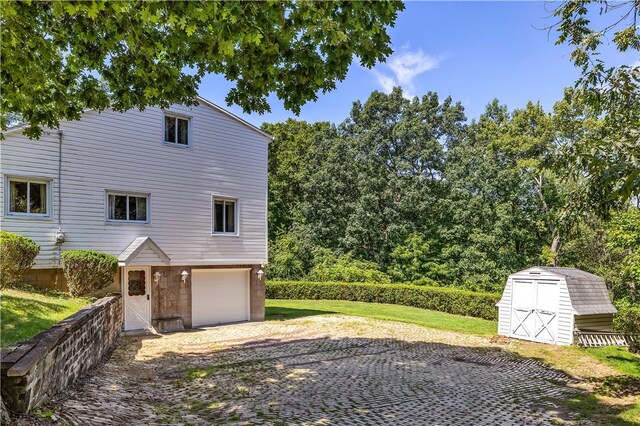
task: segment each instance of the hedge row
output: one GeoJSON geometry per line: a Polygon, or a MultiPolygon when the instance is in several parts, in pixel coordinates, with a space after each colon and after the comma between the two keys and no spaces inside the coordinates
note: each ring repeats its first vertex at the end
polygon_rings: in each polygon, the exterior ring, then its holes
{"type": "Polygon", "coordinates": [[[343,300],[365,302],[395,304],[439,311],[460,315],[476,317],[491,320],[497,320],[498,312],[495,304],[500,300],[501,294],[474,292],[443,287],[433,287],[402,284],[321,282],[271,281],[266,284],[266,297],[272,299],[310,299],[343,300]]]}

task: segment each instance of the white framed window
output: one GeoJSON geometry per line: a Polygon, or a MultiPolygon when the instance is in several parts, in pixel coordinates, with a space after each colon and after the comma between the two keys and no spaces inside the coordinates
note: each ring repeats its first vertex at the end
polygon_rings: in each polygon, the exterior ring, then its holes
{"type": "Polygon", "coordinates": [[[50,218],[52,201],[51,192],[51,180],[44,178],[18,177],[12,177],[10,176],[6,178],[7,195],[6,204],[7,208],[6,212],[8,216],[16,216],[34,218],[50,218]]]}
{"type": "Polygon", "coordinates": [[[192,122],[191,117],[178,115],[170,113],[164,113],[163,132],[163,141],[164,143],[182,147],[191,147],[192,131],[192,122]]]}
{"type": "Polygon", "coordinates": [[[107,222],[118,223],[149,223],[149,215],[150,209],[149,194],[132,193],[111,191],[107,191],[107,198],[106,202],[107,206],[107,222]]]}
{"type": "Polygon", "coordinates": [[[212,234],[217,235],[238,235],[238,200],[233,198],[216,196],[213,196],[212,201],[212,234]]]}

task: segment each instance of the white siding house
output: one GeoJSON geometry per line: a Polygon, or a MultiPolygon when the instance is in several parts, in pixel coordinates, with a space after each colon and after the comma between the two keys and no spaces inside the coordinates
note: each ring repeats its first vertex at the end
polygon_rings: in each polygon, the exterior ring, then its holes
{"type": "Polygon", "coordinates": [[[501,300],[496,305],[499,309],[498,334],[505,336],[546,343],[565,345],[574,343],[574,331],[587,331],[612,332],[613,314],[618,312],[611,303],[604,280],[598,276],[573,268],[547,267],[534,267],[509,275],[501,300]]]}
{"type": "MultiPolygon", "coordinates": [[[[120,266],[162,267],[168,270],[153,269],[144,279],[148,288],[174,285],[166,280],[174,269],[190,273],[190,267],[241,267],[256,270],[267,261],[267,155],[270,136],[202,98],[198,98],[198,106],[173,105],[170,109],[150,108],[119,113],[109,110],[101,112],[87,111],[79,121],[64,121],[58,130],[47,130],[39,140],[31,140],[22,135],[19,128],[6,132],[0,147],[2,176],[0,180],[2,229],[30,237],[42,247],[33,269],[59,269],[61,251],[76,249],[94,249],[120,257],[120,266]],[[147,242],[134,259],[127,258],[125,251],[140,238],[147,242]]],[[[157,300],[149,302],[155,309],[148,323],[167,315],[182,316],[186,326],[191,325],[191,302],[157,300]],[[168,314],[163,305],[186,305],[168,314]]],[[[123,269],[118,279],[122,281],[122,291],[126,293],[127,278],[123,269]]],[[[190,286],[190,279],[175,285],[190,286]]],[[[259,303],[251,302],[257,313],[259,303]]],[[[260,316],[252,310],[251,316],[260,316]]]]}

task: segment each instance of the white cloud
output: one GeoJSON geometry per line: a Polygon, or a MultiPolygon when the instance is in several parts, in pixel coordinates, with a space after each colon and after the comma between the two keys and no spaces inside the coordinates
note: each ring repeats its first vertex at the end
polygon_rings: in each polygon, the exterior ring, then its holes
{"type": "Polygon", "coordinates": [[[377,80],[380,85],[385,93],[390,93],[397,84],[394,78],[388,76],[374,69],[373,68],[373,73],[377,80]]]}
{"type": "Polygon", "coordinates": [[[382,66],[390,71],[391,75],[387,72],[383,72],[378,69],[374,69],[373,73],[384,92],[390,93],[395,86],[399,86],[403,88],[403,93],[406,98],[412,98],[415,90],[414,78],[437,67],[441,61],[440,59],[426,54],[420,49],[412,51],[406,48],[390,57],[387,64],[382,66]]]}

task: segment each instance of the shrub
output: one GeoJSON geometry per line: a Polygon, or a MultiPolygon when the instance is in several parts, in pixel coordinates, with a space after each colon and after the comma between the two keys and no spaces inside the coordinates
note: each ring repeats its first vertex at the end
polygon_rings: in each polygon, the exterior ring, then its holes
{"type": "Polygon", "coordinates": [[[91,250],[70,250],[62,253],[61,257],[63,270],[69,289],[69,293],[74,297],[86,295],[104,288],[111,284],[118,267],[118,262],[117,258],[111,255],[97,251],[91,250]]]}
{"type": "Polygon", "coordinates": [[[388,275],[378,269],[378,265],[373,262],[358,260],[349,255],[343,255],[336,258],[332,256],[324,258],[312,268],[307,277],[308,281],[319,281],[324,282],[328,281],[349,282],[367,282],[390,283],[391,279],[388,275]]]}
{"type": "Polygon", "coordinates": [[[278,282],[268,282],[266,288],[266,297],[273,299],[311,299],[342,300],[403,305],[492,320],[496,320],[498,312],[495,304],[500,300],[501,294],[473,292],[443,287],[431,287],[400,284],[358,283],[330,282],[302,282],[280,281],[278,282]]]}
{"type": "Polygon", "coordinates": [[[0,288],[11,286],[19,283],[24,275],[31,267],[41,248],[30,239],[7,231],[0,231],[0,288]]]}
{"type": "Polygon", "coordinates": [[[629,350],[633,352],[640,353],[640,306],[634,305],[627,301],[621,301],[615,304],[618,310],[618,314],[614,316],[614,329],[619,332],[631,335],[635,337],[635,342],[631,342],[630,345],[629,350]]]}
{"type": "Polygon", "coordinates": [[[440,287],[442,287],[442,285],[438,282],[428,277],[421,277],[421,278],[408,282],[404,283],[407,284],[418,286],[440,287]]]}

